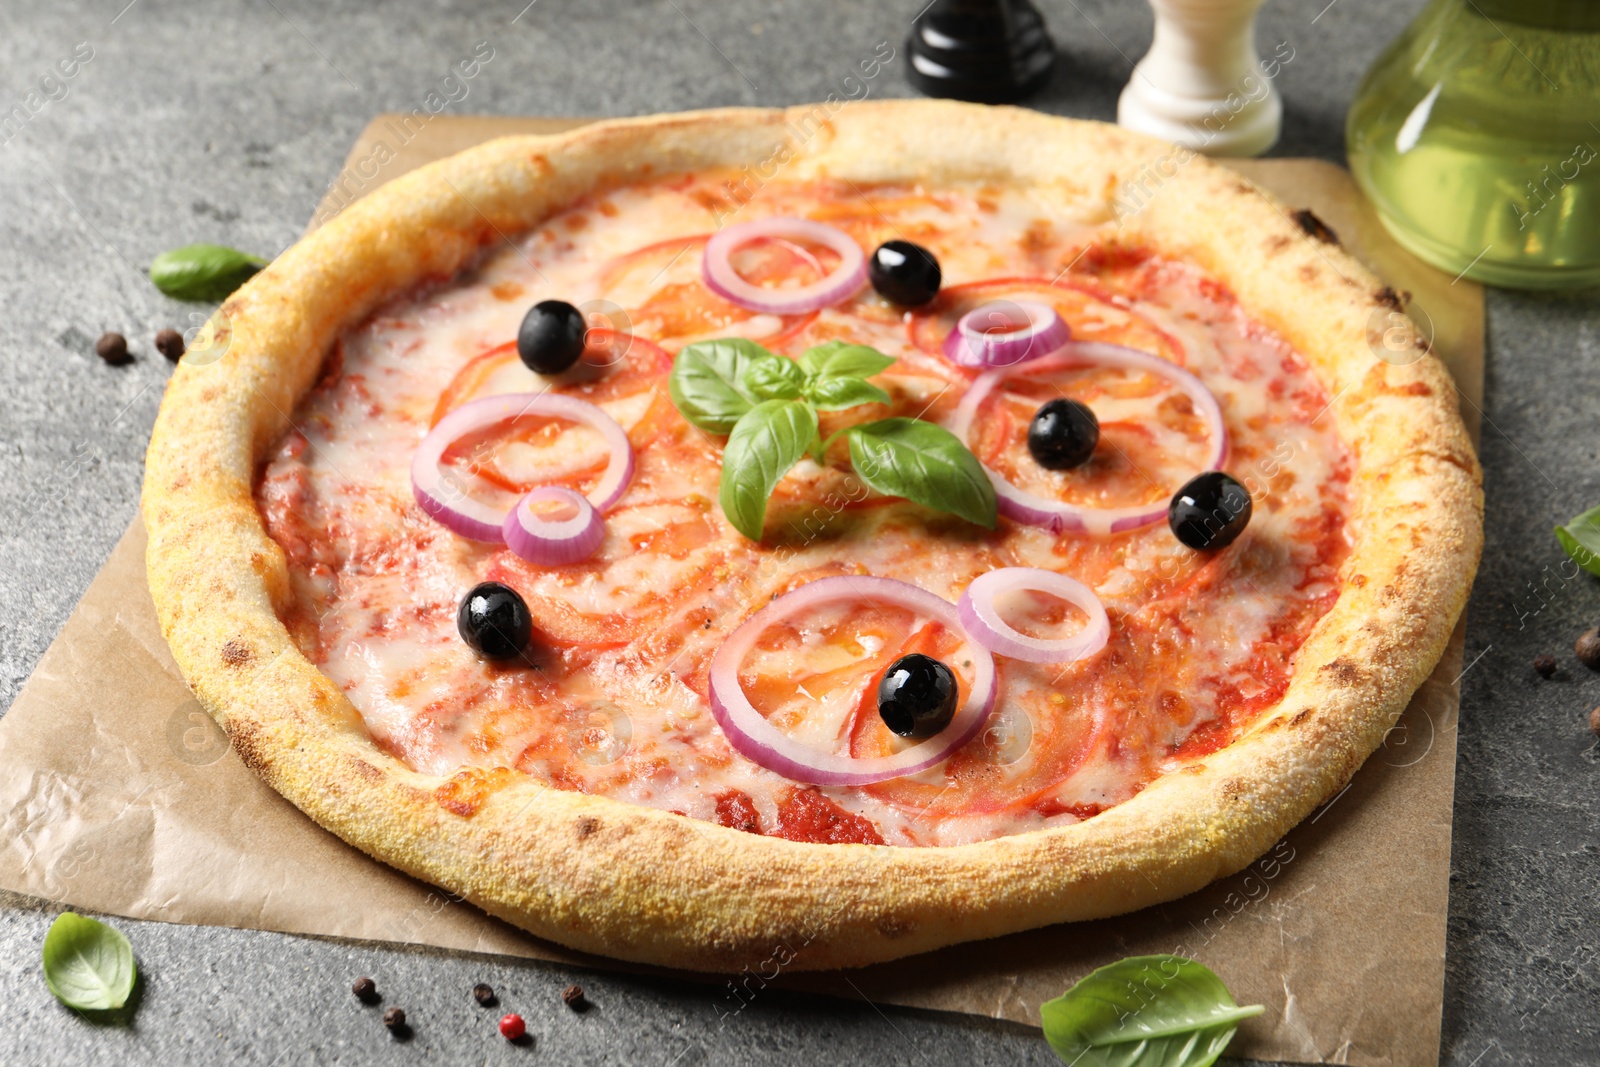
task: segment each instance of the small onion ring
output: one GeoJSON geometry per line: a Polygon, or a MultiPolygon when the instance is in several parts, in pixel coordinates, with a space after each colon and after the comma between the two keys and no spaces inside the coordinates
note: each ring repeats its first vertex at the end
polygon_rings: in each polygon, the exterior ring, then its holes
{"type": "Polygon", "coordinates": [[[1007,367],[1034,360],[1053,353],[1070,340],[1071,331],[1054,307],[1037,301],[994,300],[981,305],[961,316],[944,341],[943,352],[950,361],[964,367],[981,369],[1007,367]],[[1010,323],[1013,311],[1020,311],[1027,318],[1027,326],[1012,330],[982,329],[977,324],[979,315],[998,316],[1010,323]]]}
{"type": "Polygon", "coordinates": [[[1004,567],[983,574],[971,583],[958,602],[958,614],[966,631],[991,652],[1015,659],[1041,663],[1060,663],[1086,658],[1100,651],[1109,640],[1110,624],[1104,606],[1091,588],[1068,576],[1040,568],[1028,567],[1004,567]],[[1016,590],[1038,591],[1056,596],[1074,605],[1088,615],[1088,623],[1076,635],[1060,640],[1038,639],[1022,633],[1001,618],[995,606],[995,597],[1016,590]]]}
{"type": "MultiPolygon", "coordinates": [[[[998,368],[979,374],[961,400],[949,429],[966,444],[978,407],[998,383],[1012,375],[1085,366],[1110,366],[1144,371],[1168,378],[1190,398],[1210,430],[1211,448],[1202,471],[1221,469],[1229,453],[1226,427],[1218,400],[1194,374],[1160,357],[1120,345],[1097,342],[1069,342],[1056,353],[1028,363],[1020,368],[998,368]]],[[[1168,512],[1167,501],[1119,508],[1091,508],[1051,500],[1026,492],[985,465],[985,469],[996,491],[998,511],[1015,521],[1047,528],[1056,533],[1071,531],[1102,537],[1163,521],[1168,512]]]]}
{"type": "Polygon", "coordinates": [[[866,256],[854,239],[839,229],[807,219],[791,217],[773,217],[727,226],[707,240],[702,259],[703,281],[711,291],[737,305],[753,311],[781,315],[804,314],[830,306],[854,294],[867,280],[866,256]],[[771,289],[751,283],[739,275],[732,265],[731,256],[738,247],[760,238],[804,240],[827,247],[840,256],[840,263],[825,277],[809,285],[791,289],[771,289]]]}
{"type": "Polygon", "coordinates": [[[611,456],[598,484],[586,496],[595,512],[604,512],[624,494],[634,472],[633,450],[625,432],[614,419],[592,403],[560,394],[547,392],[500,394],[469,402],[449,412],[427,433],[412,459],[411,476],[414,497],[425,512],[451,530],[470,539],[492,543],[503,543],[506,512],[472,499],[462,484],[443,468],[441,459],[450,446],[465,435],[525,415],[538,415],[562,418],[590,426],[604,437],[611,456]]]}
{"type": "Polygon", "coordinates": [[[886,757],[857,758],[814,750],[785,736],[751,705],[739,682],[738,668],[759,637],[770,625],[817,605],[849,600],[879,601],[907,607],[957,630],[964,629],[955,605],[916,586],[893,579],[868,576],[840,576],[818,579],[774,600],[735,629],[714,655],[708,676],[712,713],[733,748],[754,762],[787,778],[807,784],[844,786],[865,785],[920,772],[945,760],[981,732],[992,710],[997,690],[994,659],[972,635],[967,635],[974,648],[975,675],[968,698],[945,729],[933,737],[886,757]]]}
{"type": "Polygon", "coordinates": [[[555,567],[578,562],[592,555],[604,539],[604,522],[587,497],[565,486],[547,485],[533,488],[506,514],[502,530],[506,545],[514,554],[537,566],[555,567]],[[575,514],[565,519],[549,518],[534,509],[533,504],[552,500],[561,501],[575,509],[575,514]]]}

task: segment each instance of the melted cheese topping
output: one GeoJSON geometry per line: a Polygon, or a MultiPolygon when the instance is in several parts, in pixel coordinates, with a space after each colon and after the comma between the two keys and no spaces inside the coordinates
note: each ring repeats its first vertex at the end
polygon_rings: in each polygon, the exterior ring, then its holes
{"type": "MultiPolygon", "coordinates": [[[[579,204],[519,241],[489,251],[463,276],[396,302],[344,337],[259,477],[258,505],[288,560],[298,600],[284,620],[307,655],[349,694],[376,742],[416,769],[470,784],[487,768],[513,768],[550,784],[795,839],[943,846],[1084,819],[1137,793],[1148,781],[1228,742],[1283,695],[1298,645],[1336,597],[1347,540],[1349,457],[1322,415],[1329,400],[1299,355],[1240,311],[1230,294],[1189,267],[1132,251],[1086,247],[1091,224],[1047,191],[769,183],[749,205],[727,202],[718,175],[631,186],[579,204]],[[1001,522],[995,533],[866,490],[837,455],[801,462],[776,490],[760,545],[735,532],[715,505],[721,442],[685,424],[666,396],[670,353],[695,338],[747,335],[791,356],[833,337],[868,343],[899,359],[880,381],[894,402],[825,416],[823,432],[892,413],[948,422],[970,378],[936,354],[960,313],[996,297],[1048,300],[1081,338],[1128,344],[1186,365],[1219,397],[1231,439],[1228,469],[1252,491],[1255,515],[1246,533],[1223,552],[1200,555],[1181,546],[1163,523],[1103,540],[1001,522]],[[954,601],[976,575],[1007,564],[1053,568],[1093,586],[1113,623],[1108,648],[1086,662],[1042,666],[998,658],[1000,695],[988,731],[937,768],[861,788],[804,788],[735,754],[708,711],[706,669],[724,636],[772,597],[822,575],[854,573],[900,578],[954,601]],[[574,302],[612,327],[556,388],[599,404],[629,431],[639,467],[591,561],[549,570],[447,532],[414,506],[407,464],[434,418],[471,397],[544,388],[508,345],[529,305],[550,297],[574,302]],[[732,210],[734,222],[767,214],[805,215],[843,228],[869,249],[894,236],[918,241],[939,256],[946,289],[928,310],[906,314],[868,291],[809,316],[753,315],[710,294],[698,280],[702,239],[732,210]],[[537,625],[531,666],[484,663],[457,636],[455,614],[464,591],[487,578],[511,584],[527,599],[537,625]]],[[[1181,392],[1157,376],[1090,368],[1007,383],[981,407],[970,442],[983,461],[1031,492],[1097,507],[1166,500],[1204,461],[1205,427],[1181,392]],[[1027,457],[1026,425],[1040,402],[1062,394],[1089,402],[1102,424],[1101,448],[1083,468],[1047,472],[1027,457]]],[[[740,673],[754,704],[782,729],[820,749],[876,756],[903,744],[879,723],[871,697],[879,670],[910,648],[932,650],[964,672],[960,639],[898,609],[863,603],[765,634],[740,673]]],[[[531,484],[591,485],[606,458],[596,435],[558,420],[531,420],[459,445],[446,457],[474,494],[508,507],[531,484]]],[[[830,264],[815,250],[769,245],[750,248],[737,264],[752,279],[810,278],[830,264]]],[[[1027,593],[1001,603],[1006,618],[1036,637],[1071,633],[1077,610],[1027,593]]]]}

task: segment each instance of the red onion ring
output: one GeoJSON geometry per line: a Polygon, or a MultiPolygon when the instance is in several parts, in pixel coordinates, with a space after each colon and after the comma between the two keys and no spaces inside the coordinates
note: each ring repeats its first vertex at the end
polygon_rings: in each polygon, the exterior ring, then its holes
{"type": "Polygon", "coordinates": [[[471,498],[467,486],[455,473],[444,468],[440,460],[451,445],[467,434],[525,415],[542,415],[563,418],[590,426],[603,436],[611,453],[608,464],[598,483],[586,495],[594,511],[603,512],[621,497],[634,473],[634,457],[630,441],[618,423],[597,406],[573,397],[547,392],[495,395],[466,403],[448,413],[430,430],[412,458],[411,477],[414,496],[420,507],[436,520],[464,538],[493,543],[503,543],[506,512],[471,498]]]}
{"type": "Polygon", "coordinates": [[[604,522],[586,497],[567,487],[549,485],[533,488],[506,514],[502,530],[506,546],[519,557],[538,566],[554,567],[578,562],[592,555],[604,539],[604,522]],[[534,509],[533,504],[553,500],[562,502],[574,508],[574,514],[564,519],[551,518],[534,509]]]}
{"type": "Polygon", "coordinates": [[[710,290],[737,305],[754,311],[782,315],[804,314],[830,306],[854,294],[865,282],[867,274],[865,255],[854,239],[839,229],[811,220],[791,217],[773,217],[732,225],[723,229],[707,240],[702,259],[703,280],[710,290]],[[739,275],[731,263],[731,254],[744,244],[762,238],[806,240],[830,248],[840,256],[840,263],[825,277],[809,285],[791,289],[774,289],[753,284],[739,275]]]}
{"type": "Polygon", "coordinates": [[[1040,568],[1026,567],[1004,567],[983,574],[971,583],[958,603],[958,614],[967,633],[993,653],[1031,662],[1048,663],[1068,662],[1092,656],[1106,645],[1110,631],[1109,619],[1101,601],[1091,588],[1068,576],[1040,568]],[[995,606],[995,597],[1015,590],[1030,590],[1056,595],[1088,614],[1088,623],[1073,637],[1057,640],[1043,640],[1021,633],[1001,618],[995,606]]]}
{"type": "MultiPolygon", "coordinates": [[[[1207,423],[1212,445],[1202,470],[1221,469],[1227,457],[1228,445],[1225,423],[1218,400],[1195,375],[1160,357],[1120,345],[1097,342],[1069,342],[1056,353],[1027,363],[1021,368],[997,368],[978,375],[959,404],[949,429],[966,444],[978,407],[999,382],[1010,376],[1082,366],[1111,366],[1145,371],[1167,377],[1188,396],[1207,423]]],[[[1077,506],[1028,493],[984,466],[996,491],[998,511],[1017,522],[1045,527],[1056,533],[1071,531],[1102,537],[1142,527],[1165,519],[1169,505],[1165,501],[1119,508],[1097,508],[1077,506]]]]}
{"type": "Polygon", "coordinates": [[[713,658],[708,679],[713,716],[734,748],[755,763],[793,780],[809,784],[847,786],[869,784],[920,772],[946,759],[980,733],[993,707],[997,689],[993,658],[969,633],[974,650],[975,673],[969,697],[945,729],[933,737],[886,757],[859,758],[814,750],[786,736],[751,706],[738,679],[738,668],[761,634],[771,625],[818,605],[847,600],[880,601],[904,606],[959,630],[964,628],[955,605],[914,585],[889,578],[842,576],[815,580],[771,602],[733,631],[713,658]]]}
{"type": "Polygon", "coordinates": [[[944,341],[943,350],[945,357],[961,366],[972,368],[997,368],[1011,366],[1043,357],[1057,350],[1071,338],[1070,329],[1053,307],[1038,301],[994,300],[981,305],[961,316],[944,341]],[[1027,324],[1016,329],[1002,329],[995,321],[1011,326],[1020,318],[1027,324]]]}

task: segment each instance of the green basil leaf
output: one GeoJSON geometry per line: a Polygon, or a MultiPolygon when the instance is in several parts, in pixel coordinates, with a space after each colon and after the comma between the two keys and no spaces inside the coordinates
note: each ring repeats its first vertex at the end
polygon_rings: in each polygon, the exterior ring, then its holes
{"type": "Polygon", "coordinates": [[[730,433],[735,423],[761,400],[746,385],[746,375],[754,362],[771,355],[765,348],[749,340],[730,338],[695,343],[680,349],[669,377],[669,391],[674,404],[687,421],[717,435],[730,433]]]}
{"type": "Polygon", "coordinates": [[[1585,570],[1600,577],[1600,506],[1588,510],[1569,521],[1566,525],[1555,527],[1555,534],[1564,551],[1585,570]]]}
{"type": "Polygon", "coordinates": [[[1262,1013],[1262,1005],[1239,1007],[1221,980],[1205,966],[1178,955],[1134,956],[1093,971],[1061,996],[1040,1006],[1045,1039],[1062,1060],[1078,1067],[1210,1067],[1230,1042],[1241,1020],[1262,1013]]]}
{"type": "Polygon", "coordinates": [[[978,460],[953,434],[939,426],[922,420],[896,417],[856,426],[846,431],[852,463],[858,475],[874,490],[906,498],[934,509],[949,512],[990,529],[996,526],[996,500],[993,486],[978,460]]]}
{"type": "Polygon", "coordinates": [[[827,411],[841,410],[867,403],[889,403],[891,398],[887,392],[877,386],[858,378],[830,378],[811,383],[804,392],[818,410],[827,411]]]}
{"type": "Polygon", "coordinates": [[[67,1006],[83,1010],[104,1010],[120,1008],[125,1004],[134,984],[136,969],[131,946],[124,935],[112,927],[72,912],[64,912],[54,921],[44,940],[42,958],[45,980],[52,993],[67,1006]]]}
{"type": "Polygon", "coordinates": [[[809,349],[803,353],[798,362],[801,369],[810,377],[818,380],[830,378],[866,378],[881,372],[895,363],[894,359],[869,346],[835,340],[809,349]]]}
{"type": "Polygon", "coordinates": [[[724,451],[719,490],[719,497],[724,513],[735,528],[752,540],[760,541],[768,499],[777,483],[805,453],[817,434],[818,423],[815,411],[803,401],[767,400],[750,409],[734,426],[724,451]]]}
{"type": "Polygon", "coordinates": [[[801,387],[805,379],[804,373],[794,361],[784,356],[768,355],[752,363],[743,379],[750,392],[762,399],[797,399],[801,394],[801,387]]]}
{"type": "Polygon", "coordinates": [[[266,264],[267,260],[225,246],[199,243],[160,253],[151,261],[148,276],[160,291],[175,299],[198,302],[221,302],[266,264]]]}

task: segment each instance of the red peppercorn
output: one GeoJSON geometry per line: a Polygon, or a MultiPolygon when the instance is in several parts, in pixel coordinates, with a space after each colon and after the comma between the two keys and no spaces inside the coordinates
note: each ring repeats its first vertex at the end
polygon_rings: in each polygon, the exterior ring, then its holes
{"type": "Polygon", "coordinates": [[[526,1032],[525,1022],[519,1014],[511,1013],[504,1016],[499,1023],[499,1030],[503,1037],[510,1041],[515,1041],[523,1037],[526,1032]]]}

